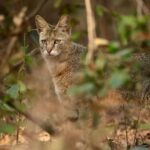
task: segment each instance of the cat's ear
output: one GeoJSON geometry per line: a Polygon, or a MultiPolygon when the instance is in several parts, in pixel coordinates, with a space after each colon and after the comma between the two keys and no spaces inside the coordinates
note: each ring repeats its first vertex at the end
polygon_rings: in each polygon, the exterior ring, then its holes
{"type": "Polygon", "coordinates": [[[50,28],[48,24],[44,18],[39,15],[36,15],[35,20],[35,22],[38,33],[42,32],[46,29],[49,29],[50,28]]]}
{"type": "Polygon", "coordinates": [[[56,30],[57,29],[62,32],[64,32],[70,34],[71,34],[71,29],[70,20],[70,16],[66,15],[62,15],[64,16],[61,16],[56,26],[56,30]]]}

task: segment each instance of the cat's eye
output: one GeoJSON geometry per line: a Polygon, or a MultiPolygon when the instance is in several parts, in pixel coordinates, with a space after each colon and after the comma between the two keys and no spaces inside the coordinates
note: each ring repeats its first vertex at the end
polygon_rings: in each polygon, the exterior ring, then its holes
{"type": "Polygon", "coordinates": [[[46,44],[47,41],[45,40],[41,40],[42,44],[46,44]]]}
{"type": "Polygon", "coordinates": [[[54,41],[54,44],[57,44],[61,42],[61,40],[57,39],[54,41]]]}

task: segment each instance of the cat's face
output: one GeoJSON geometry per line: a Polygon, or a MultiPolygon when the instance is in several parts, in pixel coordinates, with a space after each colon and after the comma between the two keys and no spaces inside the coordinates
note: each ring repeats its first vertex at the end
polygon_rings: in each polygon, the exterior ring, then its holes
{"type": "Polygon", "coordinates": [[[49,26],[49,25],[41,16],[37,15],[35,18],[35,21],[37,29],[39,36],[39,41],[41,50],[44,55],[49,56],[54,56],[52,57],[58,56],[65,52],[71,41],[70,40],[71,30],[70,26],[69,17],[67,16],[62,16],[55,27],[49,26]]]}

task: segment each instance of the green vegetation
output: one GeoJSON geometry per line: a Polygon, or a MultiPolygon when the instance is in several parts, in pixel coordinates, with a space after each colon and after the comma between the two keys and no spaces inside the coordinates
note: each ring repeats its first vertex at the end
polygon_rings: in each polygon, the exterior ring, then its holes
{"type": "MultiPolygon", "coordinates": [[[[97,129],[99,125],[104,124],[99,111],[95,104],[95,96],[99,101],[100,103],[106,98],[111,91],[118,91],[121,93],[125,91],[136,92],[142,94],[144,88],[150,91],[150,89],[143,86],[143,80],[149,81],[150,79],[149,73],[150,63],[150,11],[149,1],[141,0],[143,3],[143,7],[139,8],[138,3],[134,5],[132,1],[119,0],[114,1],[104,0],[98,1],[92,0],[92,6],[94,8],[94,14],[95,18],[97,39],[102,40],[106,40],[108,44],[100,44],[95,42],[95,50],[93,56],[93,65],[86,65],[86,53],[82,60],[83,66],[81,74],[83,80],[77,85],[70,88],[67,92],[72,95],[78,95],[82,97],[81,102],[87,104],[88,108],[84,112],[87,119],[83,117],[83,126],[90,117],[92,121],[91,127],[93,131],[97,129]]],[[[84,1],[78,1],[57,0],[40,2],[36,0],[23,2],[6,0],[2,0],[0,3],[0,135],[7,135],[5,134],[15,135],[18,130],[18,126],[22,126],[25,118],[39,125],[41,128],[50,133],[54,132],[53,128],[49,131],[48,127],[39,123],[40,121],[29,115],[28,110],[35,103],[31,101],[25,102],[23,101],[27,99],[32,99],[37,90],[31,89],[27,86],[26,81],[31,79],[25,78],[42,62],[39,55],[38,38],[37,34],[34,28],[34,16],[37,14],[41,14],[51,23],[55,23],[55,22],[61,14],[68,14],[71,16],[72,32],[72,41],[83,43],[88,46],[87,37],[88,34],[86,26],[85,7],[84,1]],[[38,11],[34,8],[36,3],[38,11]],[[44,6],[48,4],[48,9],[44,6]],[[21,115],[23,119],[19,119],[21,115]]],[[[131,103],[138,107],[137,105],[142,96],[137,98],[136,95],[131,98],[131,103]]],[[[149,123],[141,123],[138,129],[149,130],[150,126],[149,123]]],[[[130,115],[124,111],[126,116],[130,119],[130,115]]],[[[139,124],[138,116],[135,116],[136,120],[139,124]]],[[[130,106],[126,105],[127,109],[131,110],[130,106]]],[[[146,94],[147,98],[150,102],[150,98],[146,94]]],[[[107,126],[103,125],[106,131],[107,126]]],[[[114,128],[115,124],[110,128],[114,128]]],[[[129,102],[128,99],[124,101],[129,102]]],[[[143,148],[136,148],[142,150],[143,148]]],[[[144,109],[146,107],[142,105],[144,109]]],[[[82,126],[79,123],[78,126],[82,126]]],[[[131,117],[132,122],[134,122],[131,117]]]]}

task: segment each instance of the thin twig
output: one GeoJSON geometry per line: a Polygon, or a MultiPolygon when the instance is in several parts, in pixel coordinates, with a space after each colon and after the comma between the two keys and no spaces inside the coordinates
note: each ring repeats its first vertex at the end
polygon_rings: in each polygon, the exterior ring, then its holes
{"type": "Polygon", "coordinates": [[[145,99],[145,95],[146,91],[144,90],[146,90],[145,88],[142,92],[142,95],[140,101],[140,106],[138,107],[140,107],[138,112],[138,116],[137,120],[136,127],[134,135],[134,144],[136,144],[137,140],[137,135],[139,127],[141,116],[142,109],[146,106],[144,105],[145,103],[144,104],[145,99]]]}
{"type": "Polygon", "coordinates": [[[19,112],[18,114],[17,126],[16,137],[16,144],[18,144],[19,140],[20,128],[20,126],[21,116],[19,112]]]}
{"type": "Polygon", "coordinates": [[[143,1],[141,0],[136,0],[137,6],[137,13],[138,17],[141,17],[143,14],[143,1]]]}
{"type": "Polygon", "coordinates": [[[128,134],[127,123],[127,115],[126,117],[127,113],[125,107],[125,105],[123,105],[124,116],[125,126],[126,138],[127,150],[128,150],[129,146],[128,134]]]}
{"type": "Polygon", "coordinates": [[[19,37],[16,36],[12,37],[11,41],[9,43],[8,47],[6,49],[6,55],[5,53],[4,60],[3,58],[0,66],[1,69],[3,66],[4,66],[12,52],[13,49],[18,38],[19,37]]]}
{"type": "Polygon", "coordinates": [[[143,13],[144,11],[145,15],[149,15],[150,13],[149,9],[148,8],[144,2],[143,0],[143,13]]]}
{"type": "Polygon", "coordinates": [[[92,10],[91,1],[92,0],[85,0],[86,11],[87,17],[87,22],[88,38],[88,47],[87,62],[88,64],[92,63],[93,55],[95,48],[96,48],[95,43],[96,36],[95,25],[96,27],[95,22],[95,20],[94,15],[92,10]]]}
{"type": "Polygon", "coordinates": [[[138,17],[140,17],[144,14],[143,13],[147,15],[149,14],[149,10],[146,6],[143,0],[136,0],[137,8],[136,7],[138,17]]]}
{"type": "Polygon", "coordinates": [[[43,0],[41,1],[40,1],[36,8],[26,17],[25,17],[27,10],[27,8],[25,7],[22,8],[18,16],[19,16],[20,21],[21,20],[18,26],[16,26],[16,28],[13,33],[14,33],[14,35],[9,43],[9,44],[6,49],[6,54],[3,60],[2,61],[1,66],[0,64],[0,68],[4,66],[12,52],[13,49],[18,39],[18,35],[22,32],[24,28],[22,28],[22,25],[24,21],[27,21],[31,19],[35,14],[39,12],[44,5],[49,1],[47,0],[43,0]]]}
{"type": "MultiPolygon", "coordinates": [[[[8,59],[9,58],[16,43],[18,39],[18,36],[16,35],[12,37],[6,49],[6,53],[4,57],[0,66],[1,69],[6,63],[7,63],[8,59]]],[[[15,30],[14,31],[14,33],[20,33],[20,32],[22,28],[21,27],[23,23],[25,15],[26,15],[27,8],[25,7],[23,7],[20,12],[19,11],[18,17],[20,21],[18,25],[17,23],[15,30]]]]}
{"type": "Polygon", "coordinates": [[[137,135],[140,121],[141,114],[142,108],[142,106],[140,106],[138,114],[138,118],[137,119],[135,131],[134,136],[134,145],[136,145],[137,141],[137,135]]]}

